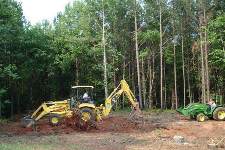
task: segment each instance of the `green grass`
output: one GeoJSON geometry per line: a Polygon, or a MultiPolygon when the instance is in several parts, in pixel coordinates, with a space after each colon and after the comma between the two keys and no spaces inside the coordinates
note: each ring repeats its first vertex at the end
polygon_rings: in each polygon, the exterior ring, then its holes
{"type": "Polygon", "coordinates": [[[172,113],[176,111],[177,110],[166,109],[160,110],[162,109],[145,109],[142,111],[147,112],[160,113],[172,113]]]}
{"type": "MultiPolygon", "coordinates": [[[[176,111],[177,110],[166,109],[160,110],[162,109],[154,108],[152,109],[146,108],[141,111],[145,112],[149,112],[158,113],[162,112],[166,113],[164,112],[172,113],[176,111]]],[[[115,113],[113,112],[118,113],[123,113],[126,112],[124,113],[129,112],[131,111],[131,108],[130,107],[126,107],[123,109],[119,109],[115,111],[112,112],[115,113]]]]}
{"type": "Polygon", "coordinates": [[[45,144],[33,144],[17,143],[2,143],[4,144],[0,144],[0,149],[3,150],[54,150],[54,146],[53,145],[45,144]]]}
{"type": "Polygon", "coordinates": [[[60,149],[69,150],[78,150],[82,149],[87,150],[81,146],[82,145],[72,144],[73,143],[69,144],[61,143],[60,144],[56,142],[56,143],[26,143],[14,142],[16,143],[1,143],[0,146],[0,150],[62,150],[60,149]]]}
{"type": "Polygon", "coordinates": [[[0,124],[8,123],[10,121],[7,119],[0,118],[0,124]]]}
{"type": "Polygon", "coordinates": [[[51,135],[47,136],[38,137],[31,136],[33,137],[28,136],[16,137],[8,137],[6,140],[5,138],[3,143],[0,138],[0,150],[62,150],[60,149],[69,150],[73,150],[86,149],[81,146],[82,145],[77,144],[64,142],[59,139],[57,135],[51,135]]]}
{"type": "MultiPolygon", "coordinates": [[[[163,110],[159,109],[144,109],[141,111],[145,114],[166,114],[164,113],[169,114],[171,114],[176,112],[176,110],[166,109],[163,110]]],[[[130,107],[126,107],[123,109],[119,109],[115,111],[113,111],[110,113],[114,115],[118,116],[116,115],[123,116],[128,116],[131,111],[131,108],[130,107]]]]}

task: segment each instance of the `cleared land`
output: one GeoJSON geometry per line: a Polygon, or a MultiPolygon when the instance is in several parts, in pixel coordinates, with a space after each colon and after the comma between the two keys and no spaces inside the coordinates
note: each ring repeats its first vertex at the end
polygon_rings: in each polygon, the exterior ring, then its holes
{"type": "Polygon", "coordinates": [[[45,122],[48,120],[42,120],[38,123],[36,131],[30,128],[26,129],[21,127],[19,122],[14,122],[2,123],[0,127],[0,150],[74,150],[78,149],[87,150],[101,150],[140,149],[148,150],[163,149],[192,149],[196,150],[203,149],[211,149],[210,144],[220,143],[216,146],[212,148],[220,149],[224,149],[225,140],[223,141],[225,137],[225,122],[221,122],[210,120],[200,123],[181,116],[175,112],[171,111],[161,112],[153,111],[155,112],[144,112],[144,118],[145,122],[144,124],[131,122],[126,118],[127,112],[114,113],[103,121],[98,124],[96,129],[91,129],[88,131],[81,131],[73,127],[68,122],[56,127],[52,127],[45,122]],[[184,143],[179,144],[172,138],[177,135],[184,137],[184,143]]]}

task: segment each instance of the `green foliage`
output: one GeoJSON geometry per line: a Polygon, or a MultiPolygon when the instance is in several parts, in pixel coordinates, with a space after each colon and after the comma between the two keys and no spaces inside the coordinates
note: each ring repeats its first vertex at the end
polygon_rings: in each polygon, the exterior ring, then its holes
{"type": "Polygon", "coordinates": [[[147,43],[145,42],[149,43],[148,42],[150,43],[159,42],[159,35],[160,37],[159,32],[158,30],[148,30],[144,32],[140,32],[139,34],[139,38],[142,44],[143,43],[147,43]]]}
{"type": "Polygon", "coordinates": [[[8,77],[13,79],[14,80],[19,79],[19,76],[17,72],[17,66],[16,68],[15,64],[9,64],[9,65],[5,67],[2,69],[0,69],[0,73],[1,77],[5,78],[8,77]]]}
{"type": "MultiPolygon", "coordinates": [[[[92,0],[78,1],[66,6],[65,11],[59,13],[52,24],[46,20],[42,22],[32,26],[24,19],[20,3],[13,0],[0,0],[0,97],[2,101],[9,100],[16,106],[14,111],[17,112],[35,107],[45,100],[69,98],[70,86],[75,84],[86,85],[93,85],[96,89],[96,99],[100,100],[104,98],[103,73],[102,25],[103,7],[104,6],[106,39],[107,69],[109,91],[113,90],[115,85],[124,77],[128,82],[132,90],[136,95],[137,81],[134,35],[134,1],[126,0],[105,0],[103,5],[101,0],[92,0]]],[[[167,99],[167,103],[171,103],[172,90],[174,86],[173,69],[173,36],[177,36],[176,47],[177,83],[182,83],[182,71],[181,35],[184,39],[185,74],[189,74],[190,89],[196,99],[199,97],[200,89],[199,63],[200,59],[199,44],[198,17],[199,11],[202,6],[196,1],[174,0],[169,1],[161,0],[162,13],[163,43],[163,67],[165,64],[165,88],[167,99]],[[196,41],[198,47],[192,50],[192,45],[196,41]],[[173,34],[173,24],[175,29],[173,34]]],[[[137,3],[138,42],[139,50],[139,55],[144,63],[141,76],[145,75],[145,79],[142,78],[145,84],[146,96],[149,97],[150,81],[150,68],[154,70],[155,75],[152,94],[153,105],[159,105],[159,75],[160,71],[159,56],[159,3],[154,0],[145,0],[137,3]]],[[[218,91],[224,87],[225,53],[224,49],[225,33],[224,29],[225,23],[224,6],[224,2],[219,2],[208,12],[213,16],[209,20],[207,30],[210,43],[209,48],[209,60],[211,72],[212,91],[218,91]]],[[[211,3],[207,1],[204,5],[211,9],[211,3]]],[[[182,91],[178,90],[178,96],[181,97],[182,91]]],[[[182,84],[178,84],[178,89],[183,88],[182,84]]],[[[10,113],[5,108],[3,113],[10,113]]]]}
{"type": "Polygon", "coordinates": [[[4,97],[4,94],[8,91],[5,89],[0,89],[0,100],[3,95],[4,97]]]}
{"type": "Polygon", "coordinates": [[[209,31],[209,36],[210,42],[212,46],[210,47],[212,47],[209,54],[210,58],[210,63],[216,66],[218,67],[216,68],[221,68],[221,70],[224,70],[225,68],[225,44],[224,46],[225,40],[225,32],[224,28],[225,24],[225,14],[223,14],[210,22],[209,25],[208,29],[209,31]]]}
{"type": "Polygon", "coordinates": [[[225,59],[224,55],[225,57],[225,53],[224,49],[213,49],[213,53],[212,51],[209,56],[211,57],[211,60],[209,62],[215,66],[217,66],[219,68],[225,68],[225,59]]]}

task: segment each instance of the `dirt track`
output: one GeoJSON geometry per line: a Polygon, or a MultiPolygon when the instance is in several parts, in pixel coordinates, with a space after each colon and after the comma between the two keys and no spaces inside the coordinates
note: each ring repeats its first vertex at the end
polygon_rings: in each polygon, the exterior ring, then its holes
{"type": "MultiPolygon", "coordinates": [[[[192,121],[187,118],[182,117],[174,112],[153,113],[145,112],[144,119],[145,117],[145,124],[141,126],[138,124],[131,122],[125,117],[128,114],[114,114],[102,122],[98,124],[98,129],[92,129],[85,132],[63,125],[56,127],[52,127],[43,120],[39,122],[36,133],[31,128],[25,129],[19,126],[19,122],[5,124],[0,127],[0,149],[33,149],[37,150],[48,149],[60,150],[84,149],[90,150],[94,149],[107,149],[111,150],[124,149],[197,149],[209,149],[208,144],[213,143],[217,143],[225,138],[225,122],[209,121],[202,123],[192,121]],[[180,144],[176,143],[173,138],[176,135],[183,136],[185,141],[184,143],[180,144]]],[[[223,141],[219,145],[220,149],[224,149],[223,145],[225,141],[223,141]]]]}

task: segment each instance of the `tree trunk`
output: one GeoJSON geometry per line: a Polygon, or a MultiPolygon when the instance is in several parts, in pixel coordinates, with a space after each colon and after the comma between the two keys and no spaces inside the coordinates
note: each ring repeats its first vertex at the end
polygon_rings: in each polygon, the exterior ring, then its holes
{"type": "Polygon", "coordinates": [[[103,20],[102,23],[102,38],[103,54],[105,56],[103,56],[104,72],[104,82],[105,94],[105,98],[109,97],[108,96],[108,92],[107,79],[107,63],[106,56],[106,52],[105,43],[106,45],[105,38],[105,19],[104,4],[104,0],[102,0],[103,13],[102,20],[103,20]]]}
{"type": "Polygon", "coordinates": [[[1,107],[2,109],[2,105],[1,96],[0,98],[0,119],[2,116],[2,110],[1,107]]]}
{"type": "Polygon", "coordinates": [[[174,62],[174,92],[175,100],[176,110],[178,108],[178,104],[177,93],[177,80],[176,65],[176,45],[175,41],[176,43],[175,38],[175,29],[174,25],[175,26],[173,21],[173,35],[174,39],[173,44],[173,48],[174,62]]]}
{"type": "Polygon", "coordinates": [[[163,37],[162,32],[162,15],[161,4],[161,0],[160,0],[159,5],[159,13],[160,21],[159,19],[160,23],[160,95],[161,109],[163,109],[163,62],[162,58],[163,60],[162,44],[162,35],[163,37]]]}
{"type": "Polygon", "coordinates": [[[189,103],[192,103],[191,88],[190,85],[191,87],[190,82],[190,70],[189,61],[188,63],[188,69],[187,73],[188,87],[188,91],[189,103]]]}
{"type": "Polygon", "coordinates": [[[172,89],[172,94],[171,98],[172,96],[171,101],[171,105],[172,105],[171,109],[175,109],[176,105],[176,101],[174,89],[172,89]]]}
{"type": "Polygon", "coordinates": [[[136,69],[134,65],[130,66],[132,67],[131,70],[132,68],[131,77],[131,83],[132,81],[134,95],[136,95],[137,94],[136,89],[135,78],[136,80],[135,75],[136,77],[135,71],[136,73],[135,69],[136,69]]]}
{"type": "MultiPolygon", "coordinates": [[[[125,73],[126,65],[125,67],[126,63],[125,60],[125,56],[124,54],[123,65],[123,80],[125,80],[125,73]]],[[[122,108],[124,108],[125,102],[124,94],[123,92],[122,103],[122,108]]]]}
{"type": "Polygon", "coordinates": [[[167,93],[166,88],[166,75],[165,77],[166,72],[166,68],[165,61],[164,62],[164,67],[163,71],[164,75],[164,108],[168,109],[167,108],[167,94],[166,91],[167,93]]]}
{"type": "Polygon", "coordinates": [[[11,107],[11,111],[10,118],[12,121],[14,118],[14,105],[13,107],[14,103],[13,100],[14,98],[11,94],[11,102],[9,103],[11,107]]]}
{"type": "MultiPolygon", "coordinates": [[[[113,77],[114,89],[116,88],[116,83],[117,85],[116,80],[116,73],[114,68],[113,71],[114,69],[113,73],[113,77]]],[[[118,110],[118,106],[120,103],[119,104],[120,100],[116,100],[115,105],[115,110],[118,110]]],[[[112,59],[113,67],[115,67],[115,63],[114,56],[112,56],[112,59]]]]}
{"type": "Polygon", "coordinates": [[[78,58],[76,58],[75,62],[76,60],[76,78],[75,82],[78,87],[79,83],[79,75],[78,62],[78,58]]]}
{"type": "Polygon", "coordinates": [[[153,98],[152,100],[153,96],[153,92],[152,94],[153,91],[153,87],[155,75],[154,64],[155,62],[154,53],[153,51],[152,58],[152,65],[151,62],[150,58],[149,60],[149,108],[152,108],[153,104],[153,98]]]}
{"type": "Polygon", "coordinates": [[[30,96],[29,97],[31,105],[32,107],[34,105],[33,96],[33,88],[32,84],[33,85],[31,80],[30,89],[30,96]]]}
{"type": "Polygon", "coordinates": [[[204,56],[203,47],[202,38],[203,40],[202,35],[202,30],[201,32],[202,24],[202,16],[200,16],[200,43],[201,57],[201,79],[202,93],[202,102],[205,103],[205,98],[206,100],[205,93],[205,75],[204,60],[204,56]]]}
{"type": "Polygon", "coordinates": [[[139,102],[140,108],[143,108],[142,98],[141,85],[140,74],[139,59],[139,53],[138,44],[137,33],[138,35],[137,26],[137,15],[136,0],[134,0],[135,4],[135,15],[134,13],[135,17],[134,15],[135,23],[135,44],[136,58],[137,68],[138,84],[138,88],[139,102]]]}
{"type": "Polygon", "coordinates": [[[18,95],[16,96],[17,102],[17,114],[21,114],[21,108],[20,105],[21,107],[20,100],[20,96],[18,95]]]}
{"type": "Polygon", "coordinates": [[[175,43],[173,47],[174,53],[174,92],[175,100],[176,110],[178,108],[178,104],[177,93],[177,81],[176,68],[176,48],[175,43]]]}
{"type": "Polygon", "coordinates": [[[183,35],[182,35],[181,39],[182,37],[182,64],[183,78],[183,97],[184,107],[186,104],[186,89],[185,74],[185,67],[184,52],[184,48],[183,35]]]}
{"type": "MultiPolygon", "coordinates": [[[[115,89],[117,84],[116,81],[116,72],[114,68],[113,75],[113,79],[114,87],[115,89]]],[[[115,68],[115,64],[114,55],[112,59],[113,59],[112,62],[113,60],[113,65],[115,68]]]]}
{"type": "Polygon", "coordinates": [[[205,51],[204,49],[205,55],[205,71],[206,87],[206,97],[208,101],[210,98],[210,89],[209,80],[209,76],[208,61],[208,49],[207,34],[207,28],[206,30],[207,25],[207,21],[205,9],[204,10],[204,24],[205,28],[204,33],[204,47],[205,51]]]}
{"type": "Polygon", "coordinates": [[[145,78],[145,72],[144,65],[144,61],[143,56],[141,61],[142,67],[142,82],[143,96],[143,107],[147,106],[146,105],[146,88],[145,81],[146,83],[145,78]]]}
{"type": "Polygon", "coordinates": [[[149,83],[148,81],[149,85],[149,94],[148,92],[149,96],[148,94],[147,108],[151,108],[151,103],[150,105],[151,99],[151,86],[152,74],[152,70],[150,57],[149,57],[148,61],[148,65],[149,79],[149,83]]]}

